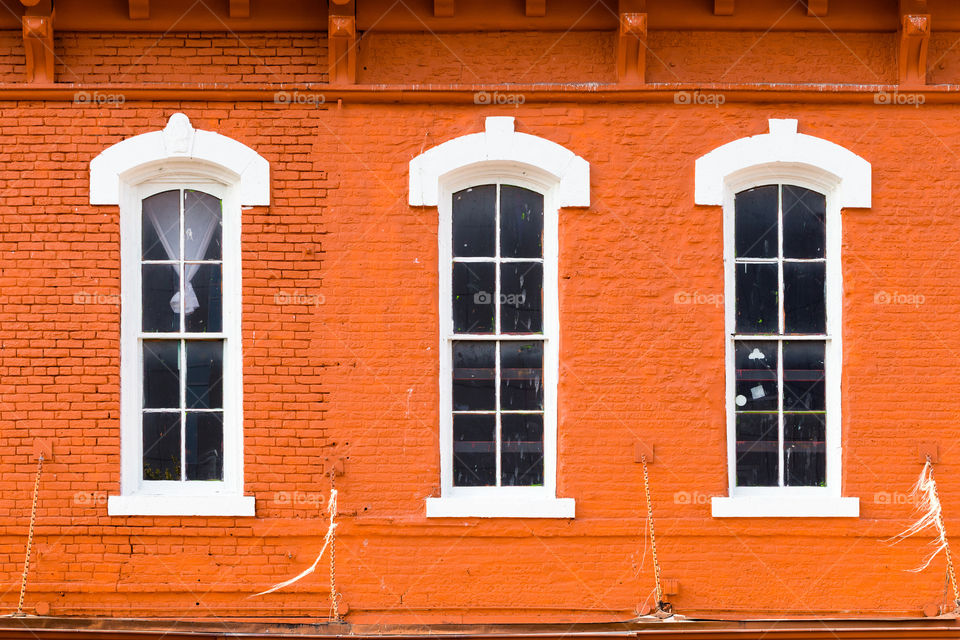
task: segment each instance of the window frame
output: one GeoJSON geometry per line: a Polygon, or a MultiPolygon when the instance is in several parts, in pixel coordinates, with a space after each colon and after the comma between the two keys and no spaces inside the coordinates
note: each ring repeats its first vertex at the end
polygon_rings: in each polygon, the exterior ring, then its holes
{"type": "Polygon", "coordinates": [[[439,254],[440,258],[439,288],[440,312],[440,409],[441,495],[449,499],[548,500],[556,497],[557,424],[557,390],[559,363],[558,216],[553,185],[543,177],[537,178],[532,171],[521,172],[494,166],[455,175],[443,181],[440,190],[439,254]],[[541,194],[544,200],[543,259],[543,330],[541,334],[456,334],[453,328],[452,283],[453,248],[452,243],[452,199],[455,192],[486,184],[511,185],[526,188],[541,194]],[[544,410],[543,416],[544,482],[542,487],[503,486],[457,487],[453,482],[452,344],[457,341],[538,341],[543,343],[544,410]]]}

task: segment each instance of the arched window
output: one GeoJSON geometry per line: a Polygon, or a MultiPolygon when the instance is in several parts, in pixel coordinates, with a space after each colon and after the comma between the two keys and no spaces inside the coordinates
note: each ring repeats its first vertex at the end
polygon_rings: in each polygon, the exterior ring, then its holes
{"type": "Polygon", "coordinates": [[[91,203],[120,205],[122,318],[121,325],[121,495],[108,498],[110,515],[254,515],[253,497],[243,496],[242,459],[242,420],[240,204],[268,204],[268,164],[245,145],[209,132],[195,131],[184,114],[174,114],[165,130],[136,136],[107,149],[91,162],[91,203]]]}
{"type": "Polygon", "coordinates": [[[421,154],[411,162],[411,205],[438,205],[440,262],[440,405],[441,497],[427,499],[427,517],[574,517],[574,500],[557,498],[557,383],[559,364],[559,309],[557,289],[557,225],[560,206],[588,206],[588,164],[567,150],[543,139],[514,132],[512,118],[488,118],[485,132],[456,139],[421,154]]]}
{"type": "Polygon", "coordinates": [[[696,203],[724,206],[728,457],[729,497],[713,498],[714,517],[772,516],[819,517],[859,515],[859,499],[842,497],[840,388],[842,328],[841,208],[870,206],[870,165],[853,153],[827,141],[797,133],[795,120],[770,121],[771,133],[726,144],[696,161],[696,203]]]}

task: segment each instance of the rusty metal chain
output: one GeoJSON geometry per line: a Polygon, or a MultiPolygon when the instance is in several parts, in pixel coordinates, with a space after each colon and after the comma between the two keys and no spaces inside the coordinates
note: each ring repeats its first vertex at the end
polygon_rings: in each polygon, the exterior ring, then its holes
{"type": "Polygon", "coordinates": [[[652,558],[654,567],[656,606],[657,612],[666,612],[664,605],[659,563],[657,554],[654,523],[651,497],[649,483],[648,468],[645,455],[641,455],[641,460],[643,469],[644,485],[647,509],[647,517],[651,541],[652,558]]]}
{"type": "MultiPolygon", "coordinates": [[[[330,614],[331,618],[335,621],[340,621],[339,606],[339,595],[336,588],[336,535],[334,530],[329,541],[330,551],[330,599],[331,603],[330,614]]],[[[330,471],[331,487],[331,495],[335,501],[336,492],[335,483],[336,469],[332,467],[330,471]]],[[[331,510],[329,516],[332,523],[335,516],[336,505],[335,502],[329,506],[331,510]]]]}
{"type": "Polygon", "coordinates": [[[933,478],[933,464],[930,456],[926,455],[927,462],[930,466],[930,477],[933,482],[933,493],[937,503],[941,505],[941,509],[937,516],[940,531],[944,533],[945,544],[944,547],[948,572],[953,591],[954,599],[954,608],[955,612],[960,612],[960,591],[958,588],[957,579],[949,543],[946,538],[946,532],[942,509],[936,481],[933,478]]]}
{"type": "Polygon", "coordinates": [[[42,452],[39,456],[35,480],[28,534],[19,600],[15,616],[23,616],[23,608],[25,597],[27,579],[29,571],[34,534],[39,491],[39,487],[43,463],[43,455],[42,452]]]}

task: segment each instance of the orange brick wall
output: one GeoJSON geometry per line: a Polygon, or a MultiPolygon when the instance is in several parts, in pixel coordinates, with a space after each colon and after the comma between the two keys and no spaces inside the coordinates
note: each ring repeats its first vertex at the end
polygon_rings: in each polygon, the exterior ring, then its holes
{"type": "MultiPolygon", "coordinates": [[[[34,479],[33,442],[38,436],[54,442],[55,458],[45,466],[27,608],[47,602],[53,615],[294,618],[324,616],[328,612],[326,567],[288,590],[262,598],[246,596],[299,572],[313,561],[326,529],[323,500],[330,487],[318,471],[325,455],[346,456],[337,555],[338,582],[352,622],[591,621],[629,619],[654,589],[640,468],[633,460],[636,440],[657,444],[657,460],[650,470],[663,575],[680,580],[674,606],[685,615],[910,616],[942,598],[944,561],[919,574],[903,571],[918,565],[926,550],[920,538],[892,547],[882,542],[910,521],[905,493],[918,474],[917,442],[940,442],[939,475],[949,530],[960,531],[960,487],[953,390],[960,336],[956,331],[959,218],[952,213],[960,188],[955,178],[960,130],[953,105],[914,107],[727,103],[719,107],[664,104],[530,104],[508,107],[347,104],[322,110],[303,105],[127,102],[123,107],[22,101],[0,103],[0,568],[2,607],[15,607],[34,479]],[[105,500],[119,490],[119,215],[116,207],[88,205],[88,161],[117,140],[161,128],[173,112],[186,112],[196,128],[217,131],[257,149],[271,164],[271,205],[243,211],[245,492],[257,498],[257,518],[108,517],[105,500]],[[574,521],[425,520],[423,499],[438,493],[437,211],[407,207],[407,163],[424,148],[481,129],[487,115],[516,115],[518,130],[559,142],[591,162],[591,207],[560,212],[561,368],[559,402],[559,494],[578,501],[574,521]],[[721,212],[693,204],[694,159],[725,142],[766,131],[769,117],[798,117],[801,130],[850,148],[873,164],[874,207],[844,212],[844,494],[862,499],[859,520],[722,520],[710,518],[709,496],[726,494],[723,308],[673,303],[677,292],[722,293],[721,212]],[[923,296],[922,304],[875,304],[880,292],[923,296]],[[323,304],[280,304],[287,294],[309,296],[323,304]],[[78,304],[77,294],[93,294],[94,304],[78,304]]],[[[419,61],[399,61],[396,76],[423,77],[419,61]]],[[[163,77],[174,69],[164,64],[139,72],[138,78],[163,77]]],[[[190,80],[226,73],[211,64],[190,80]]],[[[62,38],[63,55],[84,68],[62,38]]]]}

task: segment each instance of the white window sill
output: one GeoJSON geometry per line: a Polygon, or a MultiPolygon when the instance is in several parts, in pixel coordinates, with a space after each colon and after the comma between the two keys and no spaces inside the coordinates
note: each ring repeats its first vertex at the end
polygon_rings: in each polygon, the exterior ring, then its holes
{"type": "Polygon", "coordinates": [[[129,495],[109,496],[107,506],[108,516],[255,516],[255,498],[251,496],[233,495],[176,496],[135,494],[129,495]]]}
{"type": "Polygon", "coordinates": [[[712,497],[712,516],[717,518],[732,517],[859,517],[859,498],[851,497],[789,496],[752,496],[712,497]]]}
{"type": "Polygon", "coordinates": [[[504,497],[463,497],[451,498],[443,497],[426,499],[426,518],[462,518],[471,517],[494,518],[575,518],[575,502],[573,498],[504,497]]]}

